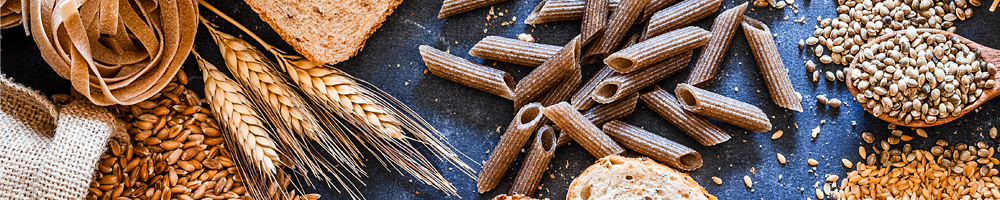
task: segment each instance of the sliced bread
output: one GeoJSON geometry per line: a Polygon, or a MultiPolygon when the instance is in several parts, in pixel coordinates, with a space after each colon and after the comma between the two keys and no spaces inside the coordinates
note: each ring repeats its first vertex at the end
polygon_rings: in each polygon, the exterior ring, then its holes
{"type": "Polygon", "coordinates": [[[602,200],[625,199],[682,200],[716,200],[717,198],[709,193],[696,182],[687,173],[681,173],[672,168],[655,162],[650,159],[628,158],[616,155],[612,155],[600,159],[593,165],[589,167],[571,183],[566,200],[602,200]]]}
{"type": "Polygon", "coordinates": [[[287,42],[299,53],[313,62],[334,64],[349,59],[362,49],[367,38],[371,35],[403,0],[367,0],[363,1],[345,0],[245,0],[262,19],[266,22],[287,42]]]}

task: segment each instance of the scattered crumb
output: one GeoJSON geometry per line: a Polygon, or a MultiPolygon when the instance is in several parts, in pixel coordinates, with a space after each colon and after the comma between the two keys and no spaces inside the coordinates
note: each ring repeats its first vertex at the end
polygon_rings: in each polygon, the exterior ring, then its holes
{"type": "Polygon", "coordinates": [[[522,33],[518,35],[518,39],[522,41],[529,42],[535,42],[535,40],[532,36],[532,35],[526,33],[522,33]]]}

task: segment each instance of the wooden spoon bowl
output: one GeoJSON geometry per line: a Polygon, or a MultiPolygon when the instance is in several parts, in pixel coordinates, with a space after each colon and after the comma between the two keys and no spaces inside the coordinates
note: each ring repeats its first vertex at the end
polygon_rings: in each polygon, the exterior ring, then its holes
{"type": "MultiPolygon", "coordinates": [[[[983,89],[982,95],[977,98],[976,101],[966,105],[962,110],[953,112],[958,112],[958,114],[939,119],[933,123],[928,123],[922,120],[913,120],[910,124],[899,120],[895,117],[890,117],[888,113],[883,114],[877,117],[883,120],[898,125],[912,127],[929,127],[944,124],[954,120],[970,112],[987,101],[999,95],[1000,95],[1000,75],[996,74],[1000,65],[1000,50],[990,48],[974,42],[958,35],[950,32],[934,29],[916,29],[918,34],[930,33],[933,34],[942,34],[950,38],[957,36],[961,42],[970,48],[974,52],[979,52],[983,61],[994,65],[990,72],[993,72],[990,77],[995,81],[993,89],[983,89]]],[[[855,99],[860,92],[853,84],[852,76],[850,74],[860,63],[862,56],[858,55],[852,62],[849,67],[845,72],[849,74],[846,76],[846,83],[849,90],[855,99]]],[[[884,35],[870,41],[861,48],[861,52],[875,44],[892,39],[898,35],[905,35],[905,30],[884,35]]],[[[861,104],[867,112],[873,113],[872,109],[865,104],[861,104]]]]}

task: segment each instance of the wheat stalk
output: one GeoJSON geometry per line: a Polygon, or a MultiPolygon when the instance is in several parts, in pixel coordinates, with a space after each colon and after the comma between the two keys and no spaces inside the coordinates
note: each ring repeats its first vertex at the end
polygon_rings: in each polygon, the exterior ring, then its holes
{"type": "MultiPolygon", "coordinates": [[[[277,71],[273,64],[252,46],[245,41],[219,31],[202,18],[219,47],[228,68],[241,84],[249,88],[252,99],[264,105],[261,110],[269,120],[282,122],[277,128],[288,130],[284,132],[279,131],[278,137],[281,144],[286,145],[290,150],[309,169],[302,172],[310,171],[316,176],[326,181],[329,185],[335,179],[345,188],[353,187],[353,181],[365,174],[361,167],[361,154],[338,125],[328,125],[335,134],[330,134],[320,127],[319,122],[304,99],[298,94],[283,74],[277,71]],[[308,138],[318,143],[338,161],[339,166],[344,168],[336,168],[313,148],[303,146],[310,146],[309,141],[299,140],[292,135],[280,133],[296,133],[301,137],[308,138]],[[331,178],[326,172],[334,172],[331,178]]],[[[348,193],[353,197],[357,197],[356,190],[348,189],[348,193]]]]}
{"type": "MultiPolygon", "coordinates": [[[[268,44],[234,20],[205,2],[200,0],[201,4],[242,30],[263,46],[277,58],[280,68],[289,74],[292,81],[300,87],[309,99],[318,105],[318,109],[329,114],[318,116],[338,117],[334,119],[324,119],[342,125],[349,125],[361,133],[356,135],[376,149],[377,158],[384,166],[389,167],[383,158],[393,161],[391,166],[406,172],[420,180],[450,194],[457,194],[455,187],[448,182],[423,155],[407,141],[415,141],[425,145],[439,158],[449,162],[471,178],[476,173],[459,156],[452,145],[448,144],[440,133],[402,103],[372,85],[328,65],[319,65],[297,55],[286,54],[282,51],[268,44]],[[406,136],[405,132],[411,133],[415,139],[406,136]]],[[[253,47],[247,44],[248,49],[253,47]]]]}
{"type": "Polygon", "coordinates": [[[248,191],[255,196],[271,196],[263,194],[267,191],[267,182],[277,180],[277,176],[284,173],[277,168],[283,164],[279,155],[280,151],[270,137],[271,131],[253,107],[241,88],[213,65],[204,60],[196,52],[192,51],[203,73],[206,100],[211,105],[212,113],[221,121],[220,125],[224,130],[224,136],[228,149],[235,151],[233,158],[240,164],[240,171],[245,175],[248,191]]]}

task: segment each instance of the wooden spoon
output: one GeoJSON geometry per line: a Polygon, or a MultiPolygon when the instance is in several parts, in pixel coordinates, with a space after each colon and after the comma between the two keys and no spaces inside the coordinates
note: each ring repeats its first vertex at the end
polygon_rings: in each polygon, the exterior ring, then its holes
{"type": "MultiPolygon", "coordinates": [[[[916,29],[918,34],[928,33],[935,34],[942,34],[950,38],[957,36],[961,42],[967,46],[974,52],[980,52],[983,61],[994,64],[993,69],[989,69],[992,77],[996,83],[992,89],[984,89],[983,94],[974,102],[966,106],[963,110],[955,111],[959,113],[957,116],[953,115],[948,117],[939,119],[933,123],[928,123],[922,120],[915,120],[910,123],[898,120],[894,117],[890,117],[888,112],[878,117],[883,120],[893,124],[912,127],[927,127],[939,125],[952,121],[968,113],[990,99],[1000,95],[1000,75],[995,73],[1000,70],[996,68],[1000,67],[1000,50],[990,48],[974,42],[958,35],[950,32],[934,29],[916,29]]],[[[862,46],[860,53],[874,45],[891,39],[896,36],[905,34],[905,31],[897,31],[877,38],[862,46]]],[[[849,74],[846,78],[847,87],[855,98],[860,91],[853,85],[852,77],[849,74]]],[[[857,56],[852,62],[846,72],[851,73],[860,63],[861,56],[857,56]]],[[[862,105],[867,112],[872,113],[872,109],[863,104],[862,105]]]]}

